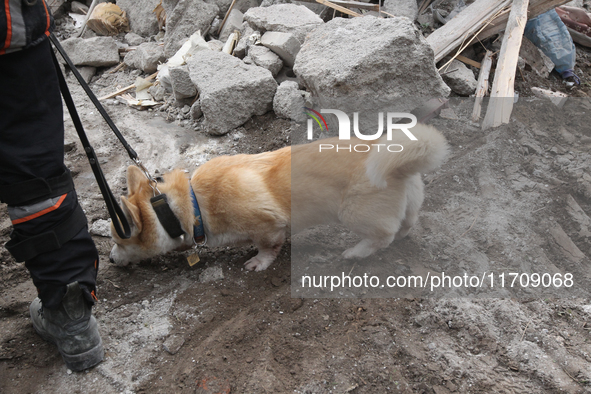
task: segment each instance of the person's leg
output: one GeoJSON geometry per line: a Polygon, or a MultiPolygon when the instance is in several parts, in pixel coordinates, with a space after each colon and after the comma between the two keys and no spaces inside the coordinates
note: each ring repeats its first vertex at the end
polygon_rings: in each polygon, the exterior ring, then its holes
{"type": "Polygon", "coordinates": [[[76,370],[101,362],[103,352],[96,324],[89,312],[95,297],[98,254],[93,241],[88,232],[85,215],[78,203],[77,197],[69,172],[64,165],[63,141],[64,137],[62,105],[56,71],[52,62],[50,45],[47,41],[26,50],[0,56],[0,176],[0,201],[7,203],[13,226],[11,240],[5,245],[17,261],[24,261],[38,290],[39,298],[31,306],[33,325],[44,338],[56,343],[69,367],[76,370]],[[77,335],[88,329],[86,344],[72,343],[64,338],[77,335]],[[76,330],[70,331],[62,328],[76,319],[76,330]],[[91,355],[86,354],[90,349],[95,349],[91,355]]]}

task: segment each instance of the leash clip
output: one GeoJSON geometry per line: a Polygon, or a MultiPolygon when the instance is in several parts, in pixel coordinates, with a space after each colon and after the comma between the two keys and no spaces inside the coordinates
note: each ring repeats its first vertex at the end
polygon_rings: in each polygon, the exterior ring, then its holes
{"type": "Polygon", "coordinates": [[[161,194],[161,193],[157,186],[157,181],[153,178],[149,172],[145,167],[139,158],[133,158],[133,160],[138,167],[139,168],[140,168],[149,181],[149,184],[153,191],[153,193],[154,197],[161,194]]]}

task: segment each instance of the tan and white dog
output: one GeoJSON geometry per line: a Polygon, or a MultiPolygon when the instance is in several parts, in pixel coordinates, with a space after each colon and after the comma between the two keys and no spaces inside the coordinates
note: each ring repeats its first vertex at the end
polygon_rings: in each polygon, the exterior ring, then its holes
{"type": "Polygon", "coordinates": [[[411,130],[418,140],[412,141],[401,135],[393,140],[364,141],[356,139],[346,141],[348,145],[374,145],[367,153],[326,148],[344,144],[337,139],[327,139],[259,154],[216,157],[199,167],[189,181],[183,171],[177,170],[163,176],[165,181],[157,187],[166,194],[171,208],[186,234],[174,239],[169,236],[160,223],[150,203],[153,192],[145,175],[136,166],[130,166],[127,171],[128,197],[121,196],[124,211],[132,224],[132,235],[130,239],[122,239],[112,230],[112,235],[116,244],[111,251],[111,261],[120,266],[178,249],[189,248],[193,245],[193,226],[195,219],[190,193],[190,185],[194,191],[200,208],[208,247],[247,242],[255,243],[259,253],[245,263],[246,269],[260,271],[266,269],[276,258],[287,236],[314,225],[342,223],[363,238],[357,245],[343,252],[344,258],[361,258],[389,245],[393,240],[405,237],[417,220],[423,200],[423,184],[420,174],[439,167],[447,156],[448,146],[443,135],[431,126],[419,125],[411,130]],[[400,144],[405,148],[400,152],[389,152],[385,147],[391,144],[400,144]]]}

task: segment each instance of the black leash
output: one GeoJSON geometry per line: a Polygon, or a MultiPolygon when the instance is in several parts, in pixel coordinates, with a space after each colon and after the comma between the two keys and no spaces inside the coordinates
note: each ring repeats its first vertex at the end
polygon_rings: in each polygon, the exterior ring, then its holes
{"type": "MultiPolygon", "coordinates": [[[[128,239],[131,235],[130,227],[126,217],[121,208],[115,199],[108,185],[98,161],[96,154],[87,137],[73,100],[55,54],[52,52],[54,65],[57,71],[61,92],[79,137],[81,141],[95,177],[102,194],[117,234],[123,239],[128,239]]],[[[70,68],[80,83],[95,106],[122,143],[126,149],[131,159],[136,162],[138,161],[136,152],[129,146],[100,103],[80,74],[53,33],[51,33],[50,40],[67,63],[70,68]]]]}
{"type": "MultiPolygon", "coordinates": [[[[185,234],[179,220],[172,211],[169,205],[165,194],[161,193],[157,187],[157,182],[150,174],[139,159],[137,154],[127,142],[92,91],[80,74],[53,33],[50,33],[50,40],[64,59],[92,102],[124,147],[132,161],[141,169],[147,178],[154,192],[154,196],[150,200],[153,208],[164,228],[171,237],[175,238],[185,234]]],[[[107,183],[93,148],[90,144],[84,130],[71,95],[55,54],[52,50],[53,60],[57,71],[61,92],[78,134],[106,204],[109,213],[118,236],[123,239],[130,238],[131,233],[129,224],[121,208],[115,199],[107,183]]]]}

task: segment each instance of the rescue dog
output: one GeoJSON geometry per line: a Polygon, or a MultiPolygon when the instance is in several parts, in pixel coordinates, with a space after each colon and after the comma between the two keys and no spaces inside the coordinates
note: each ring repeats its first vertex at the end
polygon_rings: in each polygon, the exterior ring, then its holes
{"type": "Polygon", "coordinates": [[[439,167],[447,156],[448,146],[442,134],[431,126],[419,125],[411,129],[418,141],[411,141],[405,135],[394,136],[392,140],[365,141],[353,138],[347,144],[372,147],[368,152],[329,149],[344,142],[334,138],[283,148],[275,151],[251,155],[219,156],[200,166],[189,179],[183,171],[177,169],[163,176],[164,183],[157,183],[160,191],[166,194],[170,206],[185,232],[183,236],[172,239],[160,223],[150,203],[153,191],[146,176],[136,166],[130,166],[127,172],[128,196],[121,196],[123,209],[131,224],[132,236],[128,239],[121,239],[112,228],[112,234],[115,244],[111,252],[111,261],[120,266],[174,250],[188,248],[193,245],[193,229],[195,218],[190,189],[194,191],[200,210],[208,246],[214,247],[229,244],[252,242],[258,249],[258,254],[244,264],[248,270],[263,271],[274,261],[287,237],[313,225],[342,223],[363,238],[357,245],[343,252],[343,258],[363,258],[407,235],[418,218],[418,213],[423,201],[423,184],[420,174],[439,167]],[[390,143],[404,146],[401,152],[390,152],[386,148],[390,143]]]}

